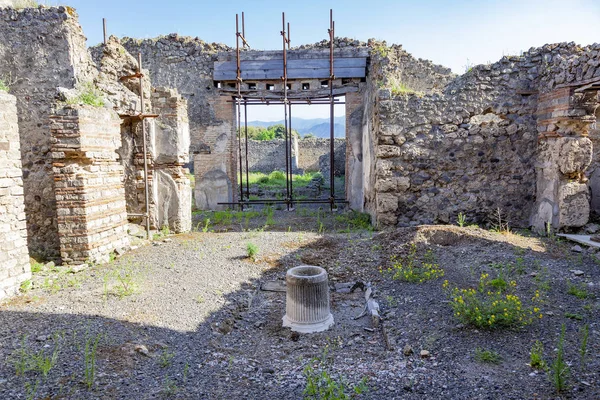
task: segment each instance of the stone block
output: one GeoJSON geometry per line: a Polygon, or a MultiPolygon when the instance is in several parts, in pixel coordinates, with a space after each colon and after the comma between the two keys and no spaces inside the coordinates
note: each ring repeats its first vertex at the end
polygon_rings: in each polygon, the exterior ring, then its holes
{"type": "Polygon", "coordinates": [[[563,138],[555,139],[561,142],[558,158],[559,171],[563,174],[571,174],[584,171],[590,164],[592,160],[592,154],[593,148],[592,141],[586,137],[567,137],[563,138]]]}

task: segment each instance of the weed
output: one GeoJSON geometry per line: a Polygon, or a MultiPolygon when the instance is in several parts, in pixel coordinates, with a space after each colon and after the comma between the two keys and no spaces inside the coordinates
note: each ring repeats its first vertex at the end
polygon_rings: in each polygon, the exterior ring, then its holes
{"type": "Polygon", "coordinates": [[[109,253],[109,263],[113,263],[116,260],[117,256],[116,252],[114,251],[113,251],[109,253]]]}
{"type": "Polygon", "coordinates": [[[33,0],[18,0],[13,3],[13,7],[18,10],[18,9],[31,8],[35,8],[39,7],[39,3],[37,1],[33,0]]]}
{"type": "Polygon", "coordinates": [[[161,354],[159,358],[159,363],[162,368],[165,368],[171,365],[173,359],[175,355],[174,353],[169,351],[166,348],[161,354]]]}
{"type": "Polygon", "coordinates": [[[580,314],[575,313],[565,312],[564,316],[567,318],[576,320],[581,321],[585,318],[580,314]]]}
{"type": "Polygon", "coordinates": [[[96,374],[96,365],[97,347],[99,343],[101,337],[100,333],[95,336],[89,336],[86,338],[84,352],[84,380],[88,388],[91,389],[94,383],[95,378],[96,374]]]}
{"type": "Polygon", "coordinates": [[[535,369],[540,370],[544,370],[546,366],[543,360],[543,345],[541,341],[537,340],[532,347],[530,353],[530,366],[535,369]]]}
{"type": "Polygon", "coordinates": [[[9,87],[3,79],[0,79],[0,91],[4,92],[8,92],[10,88],[9,87]]]}
{"type": "Polygon", "coordinates": [[[205,221],[204,227],[202,228],[202,232],[205,233],[207,233],[209,229],[211,221],[211,220],[207,218],[205,221]]]}
{"type": "Polygon", "coordinates": [[[171,234],[169,226],[165,225],[163,225],[161,229],[161,234],[164,236],[169,236],[171,234]]]}
{"type": "Polygon", "coordinates": [[[44,267],[44,264],[36,261],[37,260],[31,259],[30,258],[31,272],[34,273],[38,273],[42,271],[44,267]]]}
{"type": "Polygon", "coordinates": [[[36,394],[40,383],[40,379],[36,379],[35,384],[32,385],[30,382],[25,382],[25,386],[26,398],[28,400],[33,400],[36,398],[36,394]]]}
{"type": "Polygon", "coordinates": [[[353,398],[367,391],[367,379],[363,378],[357,385],[349,385],[342,375],[338,379],[334,379],[327,370],[325,364],[326,350],[321,358],[314,358],[304,367],[303,374],[306,379],[306,385],[303,393],[306,399],[341,400],[345,400],[353,398]]]}
{"type": "Polygon", "coordinates": [[[586,286],[578,286],[569,282],[567,283],[568,287],[567,293],[576,297],[580,299],[587,299],[589,296],[589,294],[585,287],[586,286]]]}
{"type": "Polygon", "coordinates": [[[543,267],[540,272],[538,272],[534,278],[538,291],[544,292],[548,292],[550,289],[550,282],[547,267],[543,267]]]}
{"type": "Polygon", "coordinates": [[[104,107],[104,101],[102,92],[97,89],[92,82],[83,83],[77,87],[78,91],[78,95],[65,101],[68,104],[83,104],[92,106],[97,107],[104,107]]]}
{"type": "Polygon", "coordinates": [[[30,279],[28,279],[20,283],[20,290],[22,293],[26,293],[32,289],[33,285],[32,280],[30,279]]]}
{"type": "Polygon", "coordinates": [[[466,216],[464,213],[460,212],[459,213],[457,217],[457,223],[459,227],[464,227],[466,223],[466,216]]]}
{"type": "Polygon", "coordinates": [[[255,258],[258,253],[258,246],[253,243],[249,242],[246,247],[247,253],[247,257],[251,259],[255,259],[255,258]]]}
{"type": "Polygon", "coordinates": [[[423,93],[415,90],[411,88],[404,83],[398,78],[392,77],[390,80],[391,88],[391,92],[393,96],[397,96],[413,94],[422,97],[423,93]]]}
{"type": "Polygon", "coordinates": [[[514,293],[516,288],[516,281],[511,281],[506,288],[496,289],[492,286],[488,274],[483,273],[480,278],[477,288],[461,289],[457,288],[449,289],[449,284],[447,280],[443,284],[444,289],[448,291],[451,305],[457,318],[463,322],[479,328],[486,328],[490,329],[501,327],[519,326],[531,321],[536,317],[543,318],[537,303],[541,301],[540,295],[537,291],[532,299],[532,305],[529,309],[524,307],[521,299],[514,293]]]}
{"type": "Polygon", "coordinates": [[[500,355],[496,352],[491,350],[485,350],[479,347],[475,349],[475,359],[480,362],[485,363],[498,364],[500,363],[502,359],[500,355]]]}
{"type": "Polygon", "coordinates": [[[500,208],[498,207],[494,216],[495,221],[492,225],[492,231],[504,234],[506,234],[510,233],[510,229],[509,224],[505,217],[504,217],[500,208]]]}
{"type": "Polygon", "coordinates": [[[585,371],[585,366],[586,360],[587,350],[589,335],[589,325],[587,324],[582,327],[580,331],[581,339],[581,343],[579,351],[580,357],[580,361],[581,371],[585,371]]]}
{"type": "Polygon", "coordinates": [[[45,379],[50,371],[57,363],[60,346],[57,335],[54,338],[55,344],[52,353],[48,355],[44,349],[37,352],[31,351],[27,346],[27,339],[25,335],[21,342],[21,347],[16,352],[12,359],[12,363],[15,368],[16,375],[23,375],[29,371],[35,371],[41,373],[45,379]]]}
{"type": "Polygon", "coordinates": [[[205,302],[205,298],[201,295],[198,295],[196,299],[196,302],[199,304],[201,304],[205,302]]]}
{"type": "Polygon", "coordinates": [[[164,395],[168,397],[172,397],[176,395],[178,393],[179,389],[175,381],[170,379],[168,375],[164,378],[163,385],[163,391],[164,395]]]}
{"type": "MultiPolygon", "coordinates": [[[[386,270],[393,277],[391,279],[414,283],[420,283],[444,276],[444,271],[438,264],[433,261],[425,262],[418,261],[416,258],[417,247],[413,242],[407,256],[401,259],[395,256],[391,258],[392,266],[386,270]]],[[[384,271],[380,268],[382,272],[384,271]]]]}
{"type": "Polygon", "coordinates": [[[133,270],[130,268],[126,268],[116,272],[115,277],[117,280],[118,284],[115,288],[116,295],[120,298],[132,295],[137,292],[137,286],[135,282],[133,270]]]}
{"type": "Polygon", "coordinates": [[[335,221],[339,222],[348,227],[348,231],[352,231],[363,230],[372,231],[371,218],[369,214],[359,212],[352,210],[351,212],[342,214],[335,217],[335,221]]]}
{"type": "Polygon", "coordinates": [[[56,280],[51,279],[47,277],[48,278],[45,278],[41,286],[43,289],[49,291],[54,294],[61,290],[61,286],[59,282],[56,280]]]}
{"type": "Polygon", "coordinates": [[[559,393],[565,390],[567,386],[567,381],[569,373],[569,368],[564,359],[564,349],[565,329],[565,324],[562,324],[561,328],[561,332],[559,337],[559,341],[557,347],[557,352],[555,360],[550,364],[549,371],[549,378],[557,392],[559,393]]]}

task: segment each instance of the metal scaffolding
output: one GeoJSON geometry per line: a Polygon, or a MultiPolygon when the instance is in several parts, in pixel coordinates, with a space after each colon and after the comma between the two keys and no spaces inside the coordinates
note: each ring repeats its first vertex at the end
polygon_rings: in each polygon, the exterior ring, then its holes
{"type": "Polygon", "coordinates": [[[286,204],[288,210],[293,210],[295,203],[329,204],[332,211],[336,208],[336,204],[343,203],[349,203],[344,199],[335,198],[335,175],[334,171],[335,159],[334,105],[346,103],[337,100],[334,95],[333,85],[335,80],[334,67],[334,52],[335,24],[333,20],[333,11],[330,9],[329,44],[329,75],[328,79],[329,95],[325,96],[306,97],[300,99],[288,97],[289,86],[288,81],[288,52],[291,48],[290,24],[286,22],[285,13],[282,13],[282,29],[279,33],[282,37],[283,72],[281,78],[283,89],[282,95],[273,94],[268,97],[254,97],[242,94],[242,77],[240,40],[242,48],[251,49],[246,39],[244,13],[242,12],[241,30],[240,32],[239,15],[236,13],[236,93],[234,99],[230,101],[235,103],[237,114],[237,124],[240,197],[238,201],[230,202],[218,202],[222,205],[239,205],[241,210],[246,206],[254,204],[286,204]],[[330,106],[330,142],[329,157],[330,169],[329,173],[330,191],[328,199],[316,199],[298,200],[294,198],[293,174],[294,170],[293,155],[292,104],[321,104],[330,106]],[[283,105],[284,111],[285,164],[286,190],[284,199],[272,199],[250,200],[248,153],[248,133],[247,110],[250,105],[283,105]],[[243,106],[244,112],[244,151],[242,147],[242,133],[241,110],[243,106]]]}

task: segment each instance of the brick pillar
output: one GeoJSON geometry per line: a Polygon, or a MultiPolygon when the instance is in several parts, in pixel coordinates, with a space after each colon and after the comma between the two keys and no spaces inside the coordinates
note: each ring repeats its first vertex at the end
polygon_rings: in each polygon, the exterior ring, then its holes
{"type": "Polygon", "coordinates": [[[195,186],[194,196],[196,207],[200,209],[213,210],[228,208],[230,206],[220,206],[216,203],[237,201],[239,195],[238,191],[237,178],[238,171],[235,103],[227,102],[232,99],[226,96],[220,96],[213,106],[215,113],[215,117],[222,123],[207,127],[203,134],[201,150],[194,158],[195,186]]]}
{"type": "Polygon", "coordinates": [[[123,167],[118,163],[116,149],[121,145],[120,126],[120,119],[114,111],[104,108],[97,108],[89,106],[79,106],[60,109],[51,117],[52,153],[61,258],[64,264],[108,261],[111,251],[128,247],[127,218],[123,180],[123,167]]]}
{"type": "Polygon", "coordinates": [[[192,193],[188,176],[189,170],[183,166],[189,159],[190,136],[187,101],[180,96],[176,89],[154,88],[151,96],[153,112],[159,115],[155,122],[153,144],[153,181],[157,188],[153,192],[154,196],[155,210],[153,217],[156,227],[168,226],[171,231],[178,233],[191,231],[191,197],[192,193]]]}
{"type": "Polygon", "coordinates": [[[360,212],[364,211],[363,174],[362,128],[363,104],[363,93],[359,92],[352,92],[345,95],[346,137],[346,161],[345,190],[347,199],[351,208],[360,212]]]}
{"type": "Polygon", "coordinates": [[[21,159],[16,101],[15,96],[0,92],[0,299],[13,294],[17,292],[20,283],[31,277],[28,248],[27,247],[27,234],[25,218],[21,159]]]}
{"type": "Polygon", "coordinates": [[[584,226],[588,222],[590,213],[589,187],[584,172],[591,163],[593,151],[592,141],[588,137],[590,127],[596,120],[593,110],[597,104],[597,92],[576,93],[573,88],[565,87],[546,93],[540,94],[538,103],[537,118],[539,136],[536,168],[537,176],[537,188],[536,201],[530,224],[540,233],[545,232],[548,223],[554,229],[584,226]]]}

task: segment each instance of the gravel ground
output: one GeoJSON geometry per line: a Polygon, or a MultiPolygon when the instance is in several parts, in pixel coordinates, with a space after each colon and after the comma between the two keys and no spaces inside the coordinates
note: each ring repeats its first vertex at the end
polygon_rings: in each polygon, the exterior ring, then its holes
{"type": "MultiPolygon", "coordinates": [[[[274,212],[275,224],[263,230],[264,218],[210,226],[203,232],[172,236],[158,245],[144,245],[107,265],[93,267],[77,273],[57,267],[36,273],[30,291],[0,306],[0,399],[141,399],[164,398],[191,399],[300,399],[307,384],[305,366],[310,365],[351,386],[366,378],[368,391],[355,398],[374,399],[447,399],[600,398],[600,271],[594,252],[573,252],[571,243],[512,234],[505,235],[474,228],[442,226],[410,228],[381,233],[347,229],[351,220],[313,211],[303,213],[274,212]],[[364,307],[364,295],[359,289],[353,293],[332,292],[332,309],[336,322],[328,332],[299,336],[280,326],[285,306],[285,293],[260,291],[260,283],[284,278],[286,269],[303,263],[324,266],[333,282],[372,282],[384,318],[376,328],[368,317],[354,319],[364,307]],[[517,293],[526,299],[544,283],[542,318],[518,329],[480,330],[462,325],[454,316],[442,287],[444,278],[456,287],[474,286],[481,272],[496,273],[492,263],[512,263],[520,266],[514,277],[518,282],[517,293]],[[396,281],[378,270],[389,265],[391,256],[404,256],[413,242],[421,259],[428,249],[445,272],[445,277],[418,284],[396,281]],[[537,339],[544,344],[544,358],[549,363],[554,357],[562,323],[566,325],[565,358],[570,365],[569,388],[559,396],[545,374],[528,367],[530,349],[537,339]],[[34,370],[17,375],[18,365],[26,366],[44,353],[49,359],[56,348],[56,362],[47,374],[34,370]],[[86,345],[89,355],[97,338],[96,367],[93,381],[85,379],[86,345]],[[494,350],[502,358],[497,365],[475,360],[475,348],[494,350]],[[580,366],[581,328],[589,325],[586,364],[580,366]],[[569,294],[568,282],[586,290],[585,300],[569,294]],[[252,242],[260,249],[256,259],[247,258],[246,244],[252,242]]],[[[204,216],[198,216],[199,228],[205,227],[204,216]]]]}

